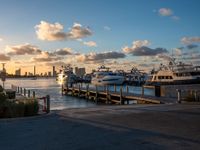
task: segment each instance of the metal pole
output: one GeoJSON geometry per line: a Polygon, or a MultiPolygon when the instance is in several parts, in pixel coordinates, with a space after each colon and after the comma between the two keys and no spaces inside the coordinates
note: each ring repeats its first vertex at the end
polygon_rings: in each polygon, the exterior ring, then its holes
{"type": "Polygon", "coordinates": [[[28,96],[30,99],[30,90],[28,90],[28,96]]]}
{"type": "Polygon", "coordinates": [[[26,96],[26,89],[24,87],[24,96],[26,96]]]}
{"type": "Polygon", "coordinates": [[[33,98],[35,98],[35,91],[33,91],[33,98]]]}

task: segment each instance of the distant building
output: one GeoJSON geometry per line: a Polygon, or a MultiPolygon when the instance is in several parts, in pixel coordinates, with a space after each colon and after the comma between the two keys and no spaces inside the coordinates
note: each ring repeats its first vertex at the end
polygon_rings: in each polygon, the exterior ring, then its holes
{"type": "Polygon", "coordinates": [[[51,77],[51,72],[49,70],[48,74],[48,77],[51,77]]]}
{"type": "Polygon", "coordinates": [[[34,66],[34,77],[36,74],[36,66],[34,66]]]}
{"type": "Polygon", "coordinates": [[[53,77],[56,77],[56,73],[55,66],[53,66],[53,77]]]}
{"type": "Polygon", "coordinates": [[[15,71],[15,76],[21,76],[21,68],[20,68],[16,70],[15,71]]]}
{"type": "Polygon", "coordinates": [[[27,76],[28,74],[26,71],[24,75],[27,76]]]}
{"type": "Polygon", "coordinates": [[[79,77],[83,77],[84,76],[86,72],[85,73],[85,68],[81,68],[75,67],[75,74],[79,77]]]}

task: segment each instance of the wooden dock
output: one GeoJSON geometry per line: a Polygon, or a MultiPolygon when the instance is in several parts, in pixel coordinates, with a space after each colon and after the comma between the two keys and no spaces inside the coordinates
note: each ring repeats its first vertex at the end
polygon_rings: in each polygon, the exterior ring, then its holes
{"type": "Polygon", "coordinates": [[[99,90],[97,86],[92,88],[89,88],[89,86],[85,87],[81,87],[80,85],[77,87],[70,87],[62,88],[63,94],[83,98],[94,101],[96,103],[116,104],[120,104],[120,105],[133,103],[140,104],[157,104],[172,103],[176,103],[178,99],[174,98],[170,98],[158,97],[154,96],[144,95],[144,89],[143,89],[141,94],[130,93],[128,90],[128,86],[124,92],[121,86],[120,88],[120,91],[116,91],[116,87],[114,87],[115,90],[110,92],[108,87],[103,88],[105,89],[103,90],[99,90]]]}

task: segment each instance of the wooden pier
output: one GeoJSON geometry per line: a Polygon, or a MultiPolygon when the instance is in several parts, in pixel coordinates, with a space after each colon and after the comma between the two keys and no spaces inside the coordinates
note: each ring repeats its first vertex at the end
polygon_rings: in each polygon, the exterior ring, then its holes
{"type": "Polygon", "coordinates": [[[62,88],[62,90],[63,94],[67,95],[74,96],[87,99],[88,100],[94,101],[96,103],[116,104],[120,104],[120,105],[133,103],[140,104],[158,104],[169,103],[173,103],[177,102],[177,99],[175,98],[170,98],[158,97],[154,96],[144,95],[144,88],[142,88],[142,90],[141,94],[130,93],[129,91],[129,87],[127,86],[126,85],[126,90],[123,90],[123,88],[121,86],[119,91],[116,91],[116,86],[114,86],[114,91],[110,91],[108,86],[105,86],[103,90],[102,89],[100,90],[98,86],[93,87],[89,88],[89,85],[85,87],[80,87],[82,86],[78,85],[70,87],[62,88]]]}

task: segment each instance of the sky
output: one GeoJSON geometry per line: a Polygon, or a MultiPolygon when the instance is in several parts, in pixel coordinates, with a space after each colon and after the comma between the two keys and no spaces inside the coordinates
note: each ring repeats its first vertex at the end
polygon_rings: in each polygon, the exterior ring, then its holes
{"type": "Polygon", "coordinates": [[[198,0],[111,0],[31,0],[0,0],[0,62],[6,62],[7,73],[14,73],[16,69],[21,68],[23,73],[27,71],[33,72],[33,66],[36,65],[37,73],[51,70],[53,64],[58,68],[62,65],[70,64],[74,67],[86,67],[87,72],[92,70],[103,64],[114,69],[119,69],[130,70],[134,65],[140,69],[149,70],[163,62],[168,61],[170,56],[192,63],[196,65],[200,65],[200,29],[200,21],[199,17],[200,13],[200,1],[198,0]]]}

